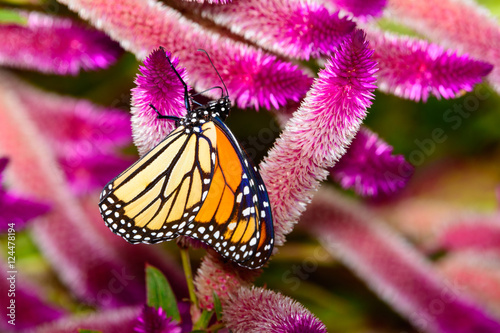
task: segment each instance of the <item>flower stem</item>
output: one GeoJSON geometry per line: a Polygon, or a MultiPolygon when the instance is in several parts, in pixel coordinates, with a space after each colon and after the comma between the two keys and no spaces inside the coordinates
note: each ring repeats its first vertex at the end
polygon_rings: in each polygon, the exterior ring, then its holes
{"type": "Polygon", "coordinates": [[[191,303],[197,307],[198,306],[193,279],[192,268],[191,270],[190,259],[188,249],[188,248],[179,247],[180,249],[182,264],[186,279],[190,298],[191,303]]]}

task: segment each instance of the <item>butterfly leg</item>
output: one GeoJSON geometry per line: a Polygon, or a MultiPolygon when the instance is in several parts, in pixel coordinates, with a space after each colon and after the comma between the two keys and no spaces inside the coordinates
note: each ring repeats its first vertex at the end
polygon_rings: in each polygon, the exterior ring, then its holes
{"type": "Polygon", "coordinates": [[[149,103],[149,105],[157,114],[157,119],[166,119],[178,121],[182,119],[181,118],[174,116],[164,115],[160,114],[160,112],[154,107],[152,103],[149,103]]]}

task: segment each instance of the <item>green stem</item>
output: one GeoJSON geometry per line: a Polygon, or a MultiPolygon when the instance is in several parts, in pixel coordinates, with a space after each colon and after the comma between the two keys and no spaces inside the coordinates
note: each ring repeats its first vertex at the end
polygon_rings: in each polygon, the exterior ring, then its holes
{"type": "Polygon", "coordinates": [[[193,276],[190,261],[189,253],[187,248],[179,247],[180,249],[182,264],[186,279],[189,293],[190,299],[193,305],[198,306],[193,280],[193,276]]]}
{"type": "Polygon", "coordinates": [[[225,325],[222,323],[216,323],[206,329],[211,332],[216,332],[221,329],[225,328],[225,325]]]}

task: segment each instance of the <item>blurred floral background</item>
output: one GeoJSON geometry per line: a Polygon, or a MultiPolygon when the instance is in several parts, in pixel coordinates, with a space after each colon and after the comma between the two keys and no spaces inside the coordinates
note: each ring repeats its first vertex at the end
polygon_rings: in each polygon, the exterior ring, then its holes
{"type": "Polygon", "coordinates": [[[387,0],[152,1],[32,0],[6,0],[0,11],[0,180],[1,330],[5,331],[72,332],[83,329],[105,332],[188,332],[195,330],[218,332],[478,332],[500,332],[500,24],[500,4],[492,0],[387,0]],[[265,268],[252,272],[221,261],[211,250],[196,247],[189,250],[194,277],[187,279],[195,287],[197,302],[193,303],[176,242],[132,246],[106,229],[96,206],[101,187],[162,139],[173,127],[166,121],[159,121],[147,106],[150,102],[165,113],[180,116],[185,112],[178,82],[173,81],[170,68],[150,53],[161,45],[175,57],[175,65],[195,92],[220,84],[216,74],[198,47],[207,50],[226,84],[234,106],[226,122],[259,168],[268,188],[275,218],[277,250],[265,268]],[[157,268],[170,284],[178,306],[154,309],[146,292],[145,263],[157,268]]]}

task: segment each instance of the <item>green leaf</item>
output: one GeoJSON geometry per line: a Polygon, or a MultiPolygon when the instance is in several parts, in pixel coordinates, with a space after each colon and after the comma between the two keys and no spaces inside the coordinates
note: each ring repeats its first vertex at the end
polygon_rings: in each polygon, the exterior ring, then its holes
{"type": "Polygon", "coordinates": [[[80,329],[79,328],[78,333],[101,333],[103,332],[96,330],[84,329],[80,329]]]}
{"type": "Polygon", "coordinates": [[[213,295],[214,309],[218,322],[219,321],[222,319],[222,306],[219,298],[215,291],[213,291],[213,295]]]}
{"type": "Polygon", "coordinates": [[[199,330],[206,329],[208,325],[213,314],[213,311],[209,311],[205,309],[204,309],[200,317],[197,322],[193,325],[193,329],[195,330],[199,330]]]}
{"type": "Polygon", "coordinates": [[[146,278],[147,300],[147,305],[153,307],[157,308],[161,307],[166,312],[167,316],[171,317],[180,323],[180,315],[175,296],[166,278],[161,271],[150,265],[146,265],[146,278]]]}

